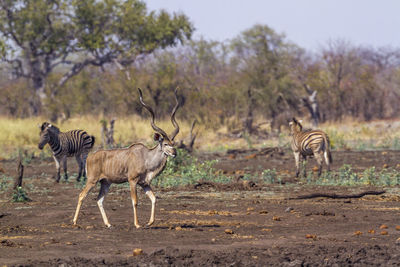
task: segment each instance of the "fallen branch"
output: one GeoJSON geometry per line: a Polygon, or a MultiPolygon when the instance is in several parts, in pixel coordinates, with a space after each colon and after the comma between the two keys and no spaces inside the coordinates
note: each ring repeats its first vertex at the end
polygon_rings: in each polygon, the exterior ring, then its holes
{"type": "Polygon", "coordinates": [[[291,198],[287,198],[290,200],[299,199],[308,199],[322,197],[337,199],[354,198],[360,198],[366,195],[380,195],[385,193],[386,191],[384,190],[382,191],[367,191],[356,194],[342,195],[338,195],[334,193],[331,194],[327,193],[315,193],[306,195],[302,195],[295,197],[291,198]]]}

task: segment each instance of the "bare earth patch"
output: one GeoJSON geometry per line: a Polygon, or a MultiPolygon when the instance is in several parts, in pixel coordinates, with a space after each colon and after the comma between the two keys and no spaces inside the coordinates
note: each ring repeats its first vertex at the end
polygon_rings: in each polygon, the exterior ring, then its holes
{"type": "MultiPolygon", "coordinates": [[[[54,172],[54,163],[50,160],[40,161],[35,159],[26,168],[24,183],[29,197],[34,201],[26,203],[14,203],[10,201],[10,191],[0,193],[0,264],[10,266],[69,266],[172,265],[183,266],[196,265],[269,266],[334,265],[343,266],[400,265],[400,244],[397,240],[400,236],[400,221],[399,188],[311,186],[299,184],[294,178],[294,164],[292,155],[287,152],[277,152],[247,157],[252,151],[232,157],[227,154],[202,155],[203,158],[220,158],[216,168],[222,172],[232,175],[234,182],[244,173],[257,176],[261,170],[276,168],[277,172],[286,174],[285,184],[247,186],[237,183],[225,186],[190,187],[172,190],[154,189],[158,198],[155,226],[136,229],[133,225],[133,212],[128,188],[112,186],[104,205],[113,228],[108,229],[104,226],[95,200],[99,186],[84,201],[77,227],[71,224],[80,190],[73,178],[67,183],[54,184],[51,177],[54,172]],[[339,199],[317,198],[301,200],[288,200],[288,198],[317,192],[344,194],[386,189],[386,194],[352,199],[339,199]]],[[[333,170],[350,163],[356,171],[361,171],[372,166],[379,168],[386,164],[395,168],[400,161],[400,151],[374,152],[333,152],[334,162],[333,170]]],[[[146,224],[151,206],[145,195],[139,190],[139,223],[146,224]]],[[[15,175],[15,162],[2,160],[0,164],[8,176],[15,175]]],[[[76,172],[76,165],[72,160],[69,166],[71,173],[76,172]]],[[[310,160],[309,167],[310,172],[315,161],[310,160]]]]}

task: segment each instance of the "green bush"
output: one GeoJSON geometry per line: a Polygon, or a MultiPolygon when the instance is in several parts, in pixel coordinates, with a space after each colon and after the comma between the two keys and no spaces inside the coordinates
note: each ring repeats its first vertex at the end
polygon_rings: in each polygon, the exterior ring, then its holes
{"type": "Polygon", "coordinates": [[[263,171],[261,175],[261,181],[265,183],[272,184],[276,183],[279,179],[279,183],[281,179],[279,178],[278,177],[277,173],[275,169],[267,169],[263,171]]]}
{"type": "Polygon", "coordinates": [[[13,202],[24,202],[31,201],[27,196],[25,190],[21,187],[17,187],[14,191],[12,196],[13,202]]]}
{"type": "Polygon", "coordinates": [[[374,166],[364,170],[361,174],[354,172],[351,165],[345,164],[339,168],[338,172],[324,172],[317,180],[307,179],[307,183],[311,184],[328,185],[335,185],[348,186],[363,185],[386,186],[391,186],[400,185],[400,172],[394,169],[383,169],[378,172],[374,166]]]}
{"type": "Polygon", "coordinates": [[[216,173],[212,166],[218,161],[214,160],[210,161],[205,161],[201,163],[198,162],[198,159],[192,156],[185,150],[177,149],[177,157],[169,159],[163,172],[158,176],[154,178],[153,183],[155,186],[168,188],[171,187],[183,186],[187,185],[194,184],[200,181],[208,181],[218,183],[229,183],[231,179],[223,175],[216,174],[216,173]]]}

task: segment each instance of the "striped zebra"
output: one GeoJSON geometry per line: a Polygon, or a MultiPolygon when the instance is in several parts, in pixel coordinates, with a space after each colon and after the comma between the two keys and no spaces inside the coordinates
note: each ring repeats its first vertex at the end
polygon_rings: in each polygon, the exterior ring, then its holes
{"type": "Polygon", "coordinates": [[[60,178],[60,162],[62,162],[64,167],[65,179],[68,180],[67,167],[67,157],[75,156],[77,162],[79,167],[79,173],[77,179],[79,182],[83,170],[83,176],[86,176],[85,166],[87,157],[95,142],[95,137],[88,135],[84,130],[74,130],[66,132],[60,132],[59,128],[45,121],[40,127],[40,140],[38,146],[38,148],[42,150],[44,146],[48,143],[52,150],[54,160],[55,160],[57,172],[56,177],[56,182],[59,182],[60,178]]]}
{"type": "MultiPolygon", "coordinates": [[[[291,143],[291,147],[293,151],[295,159],[296,167],[296,177],[298,177],[300,172],[300,161],[305,160],[307,156],[313,155],[318,163],[319,169],[318,176],[320,176],[322,171],[322,167],[323,159],[324,157],[327,167],[328,171],[330,171],[330,165],[332,162],[332,158],[330,150],[330,143],[329,138],[326,133],[320,130],[303,130],[300,122],[293,118],[289,123],[290,132],[292,137],[291,143]]],[[[304,178],[306,175],[306,169],[303,165],[304,178]]]]}

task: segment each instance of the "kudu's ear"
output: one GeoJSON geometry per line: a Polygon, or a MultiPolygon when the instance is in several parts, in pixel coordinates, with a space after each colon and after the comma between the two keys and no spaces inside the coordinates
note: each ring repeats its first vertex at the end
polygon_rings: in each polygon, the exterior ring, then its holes
{"type": "Polygon", "coordinates": [[[153,139],[155,140],[153,141],[162,142],[163,141],[163,137],[158,133],[154,133],[153,139]]]}

